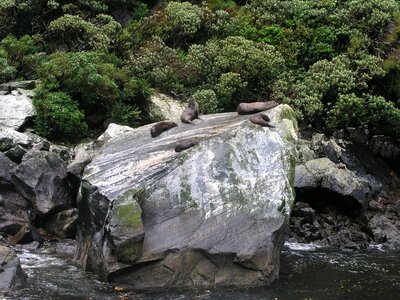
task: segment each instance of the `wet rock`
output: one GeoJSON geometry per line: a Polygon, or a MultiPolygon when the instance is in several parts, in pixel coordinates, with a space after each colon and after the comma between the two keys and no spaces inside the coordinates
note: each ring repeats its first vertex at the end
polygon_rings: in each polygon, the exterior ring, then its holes
{"type": "Polygon", "coordinates": [[[12,190],[8,190],[3,188],[0,194],[0,233],[5,236],[11,236],[16,234],[22,227],[30,224],[31,214],[28,202],[23,198],[12,190]]]}
{"type": "Polygon", "coordinates": [[[36,228],[29,224],[25,225],[23,225],[17,233],[9,239],[12,244],[27,244],[31,243],[35,241],[42,242],[43,240],[40,234],[36,228]]]}
{"type": "Polygon", "coordinates": [[[58,237],[62,239],[69,238],[74,239],[76,235],[77,226],[78,210],[75,208],[73,208],[68,210],[60,212],[51,217],[46,223],[45,228],[47,232],[52,235],[56,235],[58,237]]]}
{"type": "Polygon", "coordinates": [[[167,134],[161,139],[152,139],[148,131],[152,124],[138,128],[107,142],[100,153],[85,169],[78,199],[79,216],[77,257],[87,269],[96,271],[104,278],[120,284],[128,284],[137,288],[172,286],[262,285],[272,282],[278,275],[280,250],[294,195],[292,187],[296,133],[296,126],[291,108],[280,106],[266,112],[276,127],[272,129],[252,125],[248,120],[251,116],[232,113],[205,116],[200,124],[181,124],[173,134],[167,134]],[[201,143],[179,154],[174,151],[175,143],[183,138],[197,137],[201,143]]]}
{"type": "Polygon", "coordinates": [[[0,295],[5,295],[11,292],[16,289],[21,288],[26,282],[27,275],[23,271],[21,267],[20,262],[14,250],[4,246],[0,246],[0,295]]]}
{"type": "Polygon", "coordinates": [[[20,164],[11,171],[12,179],[16,189],[22,196],[30,201],[38,214],[43,215],[50,215],[63,210],[70,208],[72,203],[71,189],[67,180],[66,168],[64,163],[56,154],[48,152],[35,150],[27,153],[20,164]]]}
{"type": "Polygon", "coordinates": [[[30,224],[29,216],[26,212],[25,215],[21,212],[17,215],[16,214],[12,214],[9,210],[7,210],[2,207],[0,207],[0,234],[4,235],[5,236],[12,236],[18,233],[21,228],[30,224]]]}
{"type": "Polygon", "coordinates": [[[393,250],[400,250],[400,227],[396,226],[394,221],[389,219],[386,215],[376,215],[369,220],[369,226],[373,233],[375,242],[378,243],[385,244],[386,247],[393,250]]]}

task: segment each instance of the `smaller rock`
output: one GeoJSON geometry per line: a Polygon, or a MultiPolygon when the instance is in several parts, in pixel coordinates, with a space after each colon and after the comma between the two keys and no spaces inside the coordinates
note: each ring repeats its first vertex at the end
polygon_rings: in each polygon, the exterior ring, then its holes
{"type": "Polygon", "coordinates": [[[375,242],[378,243],[385,243],[385,246],[393,250],[400,250],[400,229],[394,224],[395,222],[389,219],[384,215],[379,214],[372,217],[369,221],[369,226],[373,233],[375,242]]]}
{"type": "Polygon", "coordinates": [[[52,214],[70,208],[73,200],[71,192],[71,188],[68,182],[67,177],[65,164],[56,154],[43,151],[29,151],[24,157],[21,163],[11,171],[12,180],[17,191],[21,195],[26,199],[30,200],[36,212],[41,215],[45,215],[52,214]]]}
{"type": "Polygon", "coordinates": [[[297,162],[298,164],[307,162],[308,161],[314,159],[318,158],[317,157],[315,153],[311,148],[311,142],[306,140],[299,139],[297,143],[297,155],[298,153],[297,162]]]}
{"type": "Polygon", "coordinates": [[[0,246],[0,295],[4,295],[9,293],[16,289],[21,288],[26,282],[27,276],[23,271],[21,267],[20,262],[14,250],[4,246],[0,246]]]}
{"type": "Polygon", "coordinates": [[[50,218],[48,222],[46,223],[45,228],[48,233],[55,235],[61,239],[68,238],[74,239],[76,235],[77,226],[78,210],[75,208],[73,208],[68,210],[60,212],[50,218]]]}
{"type": "Polygon", "coordinates": [[[20,95],[16,96],[12,95],[5,95],[0,97],[0,127],[13,129],[16,130],[20,129],[26,122],[33,118],[36,114],[32,101],[32,99],[24,95],[20,95]]]}
{"type": "Polygon", "coordinates": [[[71,156],[70,149],[67,147],[59,145],[50,145],[49,150],[49,151],[54,153],[58,155],[62,160],[68,163],[71,159],[71,156]]]}
{"type": "Polygon", "coordinates": [[[16,163],[21,163],[23,157],[27,152],[28,150],[20,145],[17,145],[3,153],[9,158],[9,159],[16,163]]]}
{"type": "Polygon", "coordinates": [[[128,126],[124,126],[113,123],[110,123],[107,129],[97,140],[102,142],[105,143],[109,142],[117,138],[125,133],[132,132],[134,129],[128,126]]]}
{"type": "Polygon", "coordinates": [[[355,128],[351,127],[347,128],[347,131],[350,139],[354,142],[360,144],[366,144],[368,143],[369,135],[369,131],[367,126],[366,126],[355,128]]]}
{"type": "Polygon", "coordinates": [[[10,170],[17,166],[14,162],[13,162],[7,157],[2,153],[0,151],[0,188],[3,187],[12,187],[13,185],[10,170]]]}
{"type": "Polygon", "coordinates": [[[14,244],[26,244],[30,243],[34,241],[43,242],[43,240],[40,235],[36,228],[30,225],[25,225],[21,227],[21,228],[14,236],[10,238],[10,242],[14,244]]]}
{"type": "Polygon", "coordinates": [[[7,128],[0,128],[0,151],[4,152],[18,145],[19,145],[25,148],[30,149],[34,147],[44,150],[47,145],[47,151],[49,148],[49,142],[43,138],[37,135],[30,133],[23,133],[7,128]]]}

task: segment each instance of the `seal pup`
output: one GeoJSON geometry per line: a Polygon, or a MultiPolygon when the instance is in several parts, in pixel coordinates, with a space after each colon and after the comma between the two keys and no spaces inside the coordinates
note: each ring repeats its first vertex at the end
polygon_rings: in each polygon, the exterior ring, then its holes
{"type": "Polygon", "coordinates": [[[268,101],[264,102],[256,102],[244,103],[240,103],[237,108],[237,113],[240,115],[257,113],[262,111],[271,109],[279,105],[280,104],[275,101],[268,101]]]}
{"type": "Polygon", "coordinates": [[[198,144],[199,144],[200,140],[199,138],[190,138],[182,140],[181,140],[177,143],[175,148],[175,152],[180,152],[198,144]]]}
{"type": "Polygon", "coordinates": [[[194,124],[191,122],[195,119],[199,118],[199,108],[198,104],[193,97],[191,97],[188,103],[188,107],[184,110],[180,117],[180,118],[183,123],[192,124],[194,124]]]}
{"type": "Polygon", "coordinates": [[[253,124],[260,125],[260,126],[273,128],[276,127],[269,123],[270,122],[270,118],[266,115],[262,114],[258,114],[254,115],[249,119],[253,124]]]}
{"type": "Polygon", "coordinates": [[[152,137],[156,137],[160,135],[161,133],[179,125],[174,122],[170,121],[161,121],[151,127],[150,132],[152,137]]]}

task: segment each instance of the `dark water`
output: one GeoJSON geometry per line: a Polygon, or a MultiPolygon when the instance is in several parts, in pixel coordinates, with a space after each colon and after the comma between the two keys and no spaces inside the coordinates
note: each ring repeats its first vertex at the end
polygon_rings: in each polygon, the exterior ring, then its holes
{"type": "Polygon", "coordinates": [[[288,245],[292,248],[286,247],[282,254],[280,279],[267,288],[203,290],[187,291],[168,290],[141,292],[115,292],[112,286],[98,282],[93,275],[82,272],[72,264],[64,259],[48,254],[37,254],[26,252],[19,253],[23,267],[29,276],[29,285],[13,297],[17,299],[159,299],[247,299],[348,299],[400,299],[400,252],[386,252],[374,250],[366,252],[335,252],[316,249],[312,247],[299,247],[299,245],[288,245]]]}

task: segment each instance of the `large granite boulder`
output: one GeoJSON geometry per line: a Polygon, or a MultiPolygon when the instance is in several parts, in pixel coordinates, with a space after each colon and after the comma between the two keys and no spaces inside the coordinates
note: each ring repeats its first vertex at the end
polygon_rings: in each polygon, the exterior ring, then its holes
{"type": "Polygon", "coordinates": [[[23,158],[22,162],[11,171],[13,183],[17,192],[30,201],[36,212],[40,215],[51,215],[60,211],[70,208],[73,200],[70,186],[67,178],[65,162],[59,158],[55,153],[45,151],[31,150],[23,158]]]}
{"type": "Polygon", "coordinates": [[[208,115],[192,124],[182,124],[152,139],[150,135],[150,124],[126,133],[106,143],[101,152],[85,169],[78,200],[79,217],[77,258],[87,269],[96,271],[102,278],[140,288],[167,286],[182,286],[265,285],[277,278],[279,270],[279,257],[294,195],[293,187],[295,154],[296,127],[292,111],[288,106],[279,106],[267,112],[276,128],[262,127],[251,123],[248,116],[239,116],[235,113],[208,115]],[[194,137],[201,141],[198,145],[179,153],[173,151],[178,141],[194,137]]]}
{"type": "Polygon", "coordinates": [[[22,287],[26,281],[26,275],[23,271],[21,267],[20,262],[14,250],[4,246],[0,245],[0,296],[7,294],[18,288],[22,287]]]}

